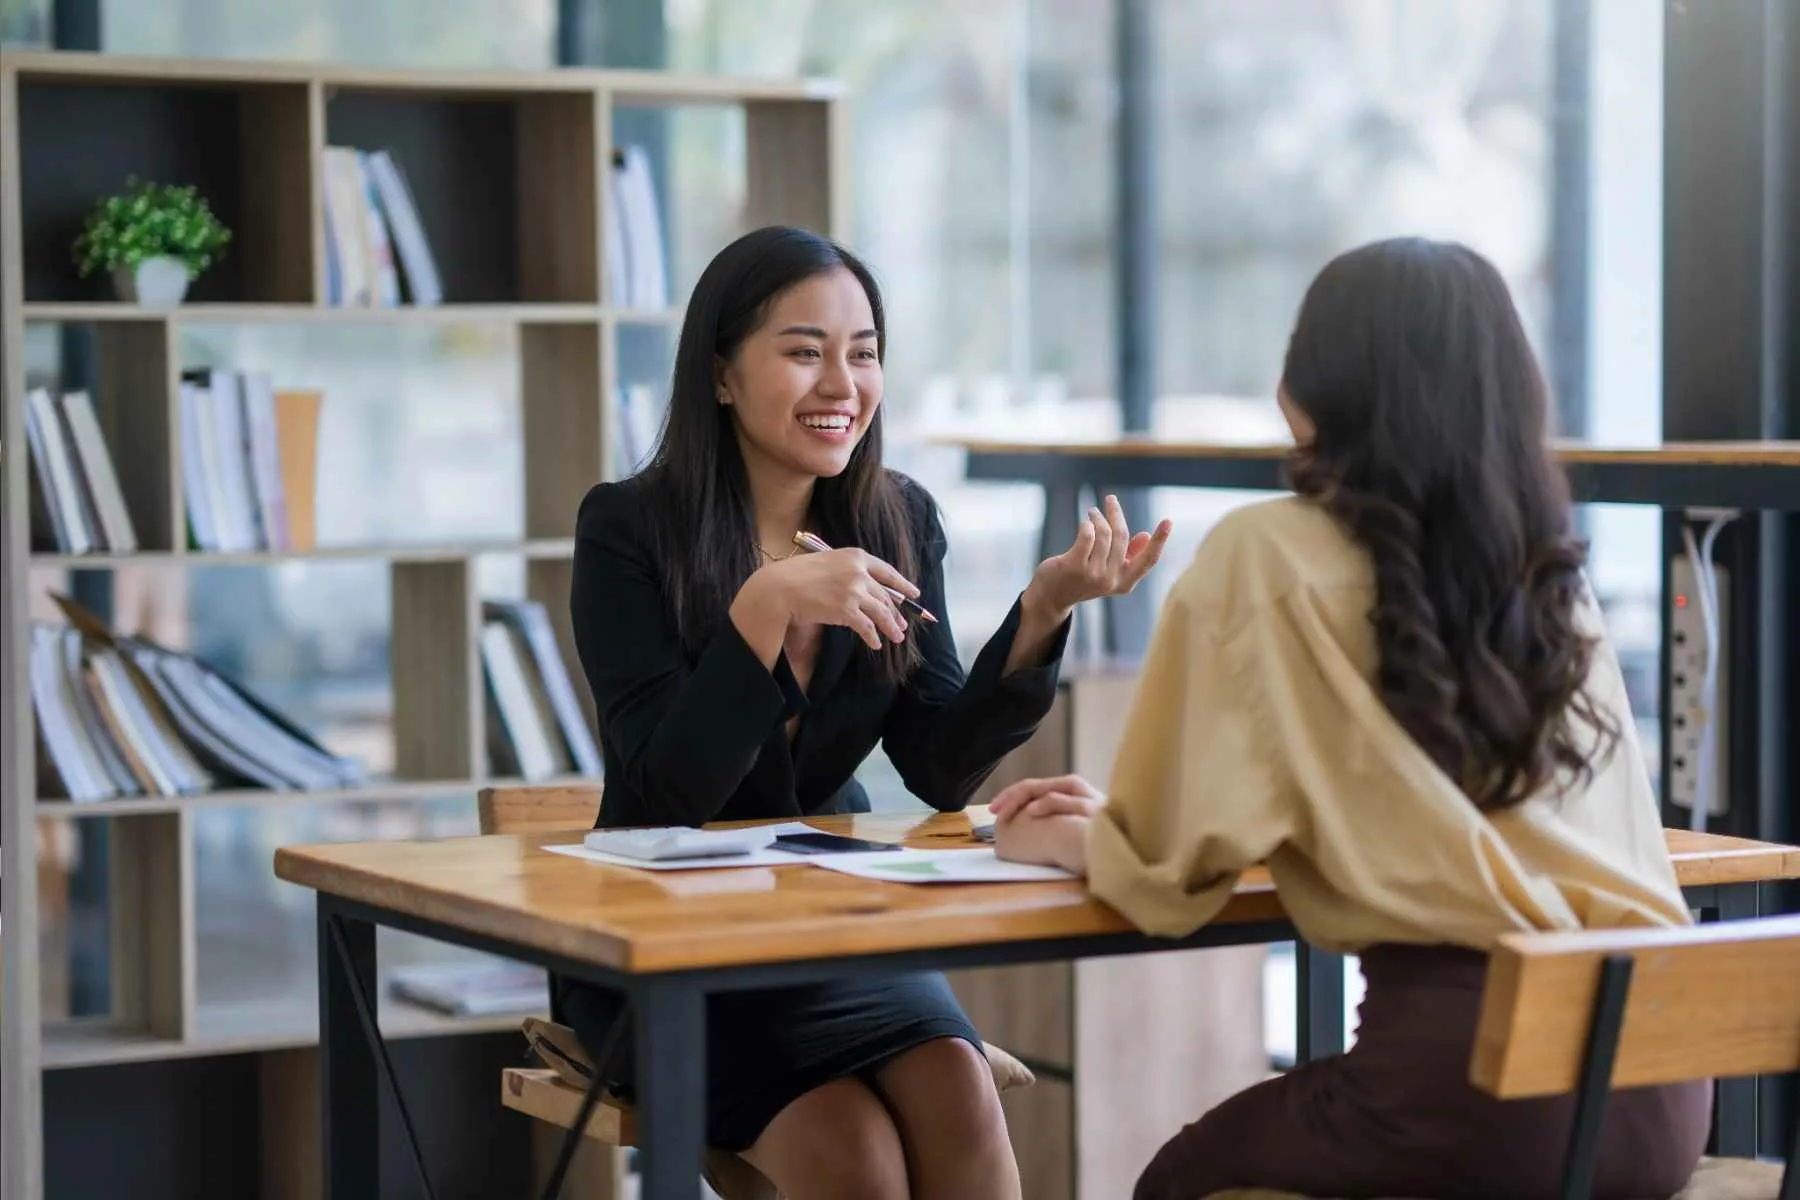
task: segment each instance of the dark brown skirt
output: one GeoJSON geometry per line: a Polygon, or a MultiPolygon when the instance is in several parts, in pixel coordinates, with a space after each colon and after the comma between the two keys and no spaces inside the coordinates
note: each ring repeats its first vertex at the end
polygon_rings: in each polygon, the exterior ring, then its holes
{"type": "MultiPolygon", "coordinates": [[[[1195,1200],[1231,1187],[1268,1187],[1316,1197],[1426,1197],[1432,1200],[1540,1200],[1557,1194],[1574,1106],[1573,1096],[1502,1101],[1485,1094],[1467,1081],[1485,971],[1485,957],[1467,949],[1386,945],[1371,948],[1360,958],[1366,985],[1356,1044],[1346,1053],[1312,1062],[1235,1095],[1175,1136],[1155,1157],[1137,1184],[1134,1200],[1195,1200]]],[[[1683,1188],[1707,1143],[1712,1102],[1711,1084],[1705,1082],[1615,1091],[1605,1113],[1594,1200],[1656,1200],[1683,1188]]]]}

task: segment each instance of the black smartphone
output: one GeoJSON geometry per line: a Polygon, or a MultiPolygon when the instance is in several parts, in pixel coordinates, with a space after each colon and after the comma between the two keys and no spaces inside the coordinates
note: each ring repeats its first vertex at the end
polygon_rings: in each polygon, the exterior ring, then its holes
{"type": "Polygon", "coordinates": [[[820,832],[802,834],[780,835],[775,838],[773,844],[774,848],[802,854],[823,854],[868,851],[887,851],[902,848],[898,845],[820,832]]]}

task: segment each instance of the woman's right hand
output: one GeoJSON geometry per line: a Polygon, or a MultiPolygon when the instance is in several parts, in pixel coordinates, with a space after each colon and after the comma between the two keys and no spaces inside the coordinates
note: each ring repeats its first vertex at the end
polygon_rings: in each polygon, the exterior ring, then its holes
{"type": "Polygon", "coordinates": [[[1106,804],[1106,796],[1082,776],[1071,774],[1057,777],[1023,779],[1010,784],[996,793],[989,805],[990,814],[1000,823],[1022,815],[1040,816],[1069,815],[1091,818],[1106,804]]]}
{"type": "Polygon", "coordinates": [[[813,553],[800,554],[765,565],[751,577],[775,592],[791,621],[801,624],[838,625],[852,629],[873,650],[881,650],[883,636],[897,643],[905,641],[907,624],[898,605],[886,589],[890,588],[916,600],[920,590],[888,563],[858,548],[840,548],[813,553]]]}

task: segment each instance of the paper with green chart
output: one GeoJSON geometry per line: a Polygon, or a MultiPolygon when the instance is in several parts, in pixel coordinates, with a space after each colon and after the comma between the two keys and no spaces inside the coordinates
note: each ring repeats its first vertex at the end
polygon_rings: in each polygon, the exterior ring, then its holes
{"type": "Polygon", "coordinates": [[[999,859],[991,848],[923,850],[917,849],[817,856],[810,863],[820,868],[867,879],[914,884],[1047,881],[1075,878],[1070,872],[1054,867],[1011,862],[999,859]]]}

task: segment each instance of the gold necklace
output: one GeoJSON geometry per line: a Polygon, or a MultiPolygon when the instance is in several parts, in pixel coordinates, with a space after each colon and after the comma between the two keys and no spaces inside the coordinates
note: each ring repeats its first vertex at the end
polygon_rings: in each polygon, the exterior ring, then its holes
{"type": "Polygon", "coordinates": [[[771,563],[775,562],[782,561],[796,553],[798,549],[798,546],[791,547],[786,554],[779,557],[773,555],[769,552],[758,542],[755,546],[765,559],[771,563]]]}

